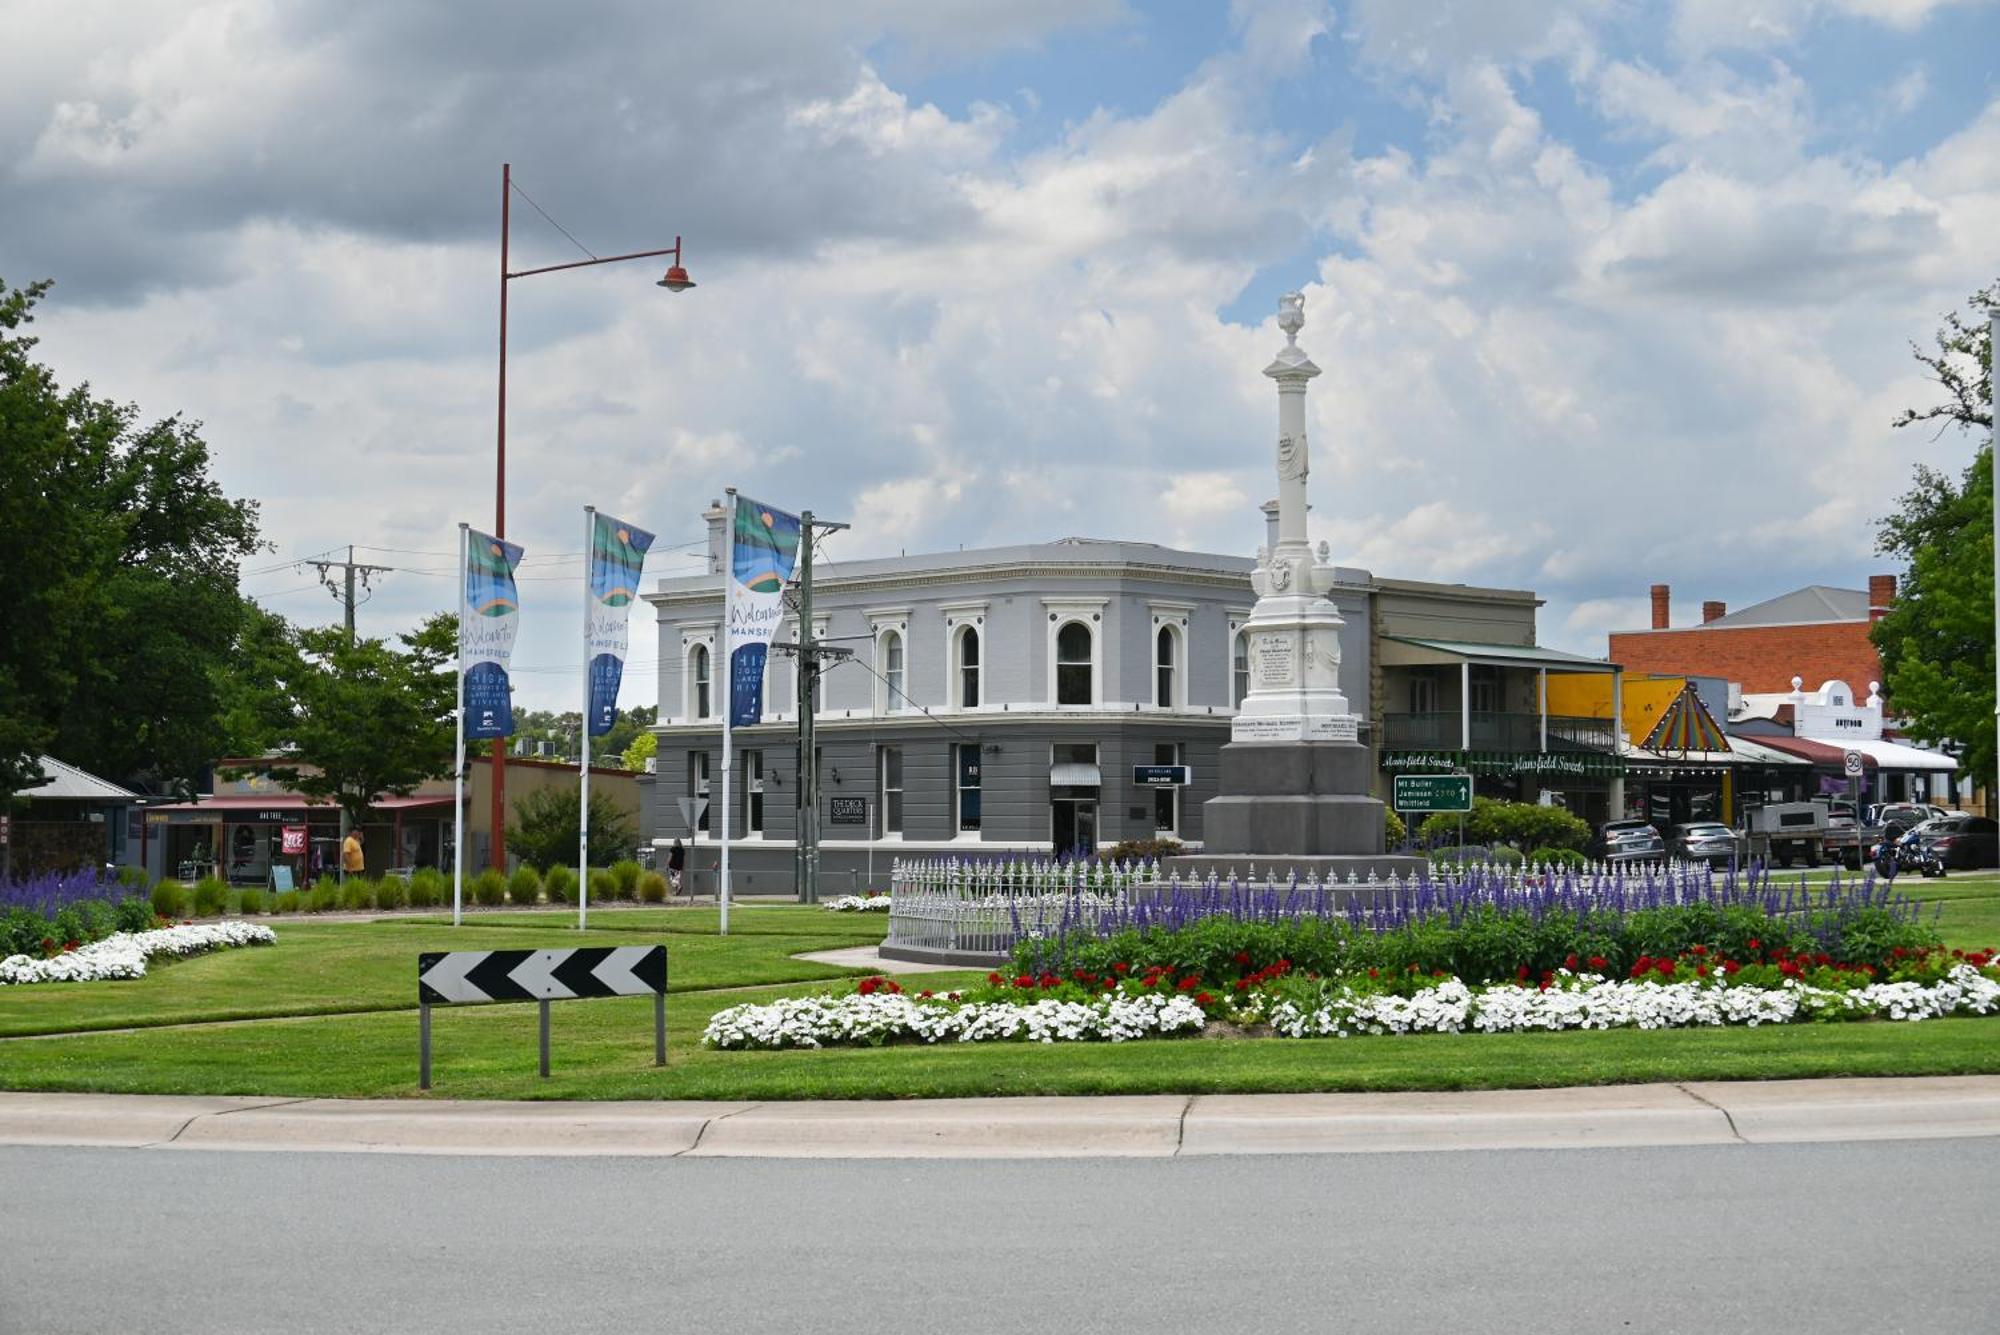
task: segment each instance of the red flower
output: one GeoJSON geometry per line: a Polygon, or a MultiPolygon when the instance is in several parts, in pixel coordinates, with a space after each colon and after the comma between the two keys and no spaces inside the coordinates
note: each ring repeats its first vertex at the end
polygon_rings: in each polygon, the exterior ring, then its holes
{"type": "Polygon", "coordinates": [[[1698,977],[1705,978],[1709,976],[1709,967],[1705,964],[1701,964],[1696,967],[1696,972],[1698,977]]]}
{"type": "Polygon", "coordinates": [[[1039,980],[1040,986],[1044,989],[1052,989],[1059,986],[1061,980],[1051,973],[1044,973],[1039,980]]]}
{"type": "Polygon", "coordinates": [[[1521,965],[1517,967],[1517,979],[1523,981],[1527,980],[1529,976],[1529,968],[1525,965],[1521,965]]]}
{"type": "Polygon", "coordinates": [[[1761,950],[1761,941],[1756,938],[1749,938],[1746,943],[1746,947],[1751,950],[1761,950]]]}
{"type": "Polygon", "coordinates": [[[1030,975],[1018,975],[1014,980],[1014,987],[1021,989],[1033,988],[1034,984],[1034,980],[1030,975]]]}
{"type": "Polygon", "coordinates": [[[1200,981],[1198,976],[1191,975],[1179,981],[1178,990],[1184,992],[1192,990],[1198,986],[1200,981]]]}
{"type": "Polygon", "coordinates": [[[988,977],[989,984],[997,986],[1003,982],[1002,975],[997,972],[989,972],[988,977]]]}
{"type": "Polygon", "coordinates": [[[877,991],[882,985],[883,980],[877,977],[870,977],[862,980],[857,987],[858,993],[863,996],[870,995],[877,991]]]}
{"type": "Polygon", "coordinates": [[[73,952],[78,949],[80,943],[75,940],[68,940],[63,946],[64,953],[73,952]]]}
{"type": "Polygon", "coordinates": [[[1371,967],[1368,971],[1368,976],[1371,978],[1378,978],[1378,970],[1371,967]]]}
{"type": "Polygon", "coordinates": [[[1122,975],[1128,972],[1130,967],[1128,963],[1122,962],[1112,964],[1112,968],[1115,973],[1122,975]]]}
{"type": "Polygon", "coordinates": [[[1251,957],[1247,952],[1239,951],[1233,957],[1233,962],[1239,966],[1248,966],[1251,961],[1251,957]]]}
{"type": "Polygon", "coordinates": [[[1564,967],[1571,970],[1576,970],[1580,959],[1576,953],[1572,952],[1566,955],[1565,960],[1564,967]]]}
{"type": "Polygon", "coordinates": [[[1148,976],[1140,981],[1140,985],[1144,988],[1150,989],[1155,987],[1157,979],[1152,976],[1148,976]]]}
{"type": "Polygon", "coordinates": [[[920,998],[929,999],[933,997],[934,993],[929,989],[922,989],[919,994],[920,998]]]}
{"type": "Polygon", "coordinates": [[[903,990],[902,986],[893,980],[888,980],[883,984],[887,991],[893,994],[901,994],[903,990]]]}
{"type": "Polygon", "coordinates": [[[1214,1003],[1214,999],[1210,993],[1203,991],[1196,994],[1195,999],[1199,1005],[1206,1007],[1214,1003]]]}
{"type": "Polygon", "coordinates": [[[1589,958],[1588,962],[1591,968],[1595,970],[1600,970],[1608,966],[1605,957],[1594,955],[1589,958]]]}
{"type": "Polygon", "coordinates": [[[1239,991],[1244,991],[1249,988],[1249,979],[1237,979],[1234,985],[1235,989],[1239,991]]]}
{"type": "Polygon", "coordinates": [[[1722,966],[1725,975],[1732,975],[1739,971],[1741,966],[1739,963],[1733,960],[1726,960],[1722,966]]]}

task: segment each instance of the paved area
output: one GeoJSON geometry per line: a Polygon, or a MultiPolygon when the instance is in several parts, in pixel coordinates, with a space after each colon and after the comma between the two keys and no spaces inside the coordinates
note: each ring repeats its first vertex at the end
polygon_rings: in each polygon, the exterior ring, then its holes
{"type": "Polygon", "coordinates": [[[873,970],[883,974],[911,974],[960,970],[966,967],[961,965],[944,965],[881,958],[878,946],[868,945],[829,950],[801,953],[792,958],[843,967],[873,970]]]}
{"type": "Polygon", "coordinates": [[[0,1144],[167,1149],[307,1150],[461,1155],[857,1158],[1142,1158],[1786,1143],[2000,1136],[2000,1076],[1947,1078],[1672,1084],[1443,1094],[1334,1094],[780,1102],[461,1102],[445,1100],[342,1100],[0,1093],[0,1144]]]}
{"type": "Polygon", "coordinates": [[[420,1157],[309,1154],[162,1154],[113,1149],[0,1148],[0,1332],[132,1332],[160,1335],[423,1331],[427,1335],[636,1329],[652,1332],[984,1332],[1011,1327],[1061,1331],[1452,1332],[1966,1332],[1992,1330],[2000,1301],[1991,1208],[2000,1187],[2000,1139],[1846,1144],[1019,1162],[420,1157]]]}

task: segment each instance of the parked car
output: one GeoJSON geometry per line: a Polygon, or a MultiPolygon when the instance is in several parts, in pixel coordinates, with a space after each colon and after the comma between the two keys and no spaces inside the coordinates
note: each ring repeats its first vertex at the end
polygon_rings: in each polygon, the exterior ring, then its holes
{"type": "Polygon", "coordinates": [[[1658,830],[1647,821],[1634,819],[1607,822],[1601,826],[1591,844],[1590,856],[1608,862],[1625,862],[1645,860],[1665,860],[1667,847],[1658,830]]]}
{"type": "Polygon", "coordinates": [[[1667,842],[1668,850],[1673,857],[1694,861],[1727,863],[1735,859],[1739,851],[1736,835],[1729,827],[1719,822],[1702,821],[1679,824],[1673,827],[1672,836],[1667,842]]]}
{"type": "Polygon", "coordinates": [[[1924,849],[1937,853],[1946,867],[1954,870],[2000,866],[2000,825],[1990,818],[1968,815],[1955,815],[1929,823],[1923,838],[1924,849]]]}

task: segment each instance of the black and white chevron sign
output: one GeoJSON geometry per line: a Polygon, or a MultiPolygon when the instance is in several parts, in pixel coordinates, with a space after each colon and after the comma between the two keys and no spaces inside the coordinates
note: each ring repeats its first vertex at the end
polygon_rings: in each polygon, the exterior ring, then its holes
{"type": "Polygon", "coordinates": [[[657,945],[536,950],[463,951],[419,954],[419,1001],[426,1006],[664,994],[667,981],[667,947],[657,945]]]}

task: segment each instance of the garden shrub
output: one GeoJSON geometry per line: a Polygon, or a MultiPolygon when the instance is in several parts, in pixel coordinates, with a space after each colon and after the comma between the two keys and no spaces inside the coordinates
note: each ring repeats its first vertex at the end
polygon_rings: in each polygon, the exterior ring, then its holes
{"type": "Polygon", "coordinates": [[[214,917],[230,897],[230,888],[224,879],[215,875],[206,875],[194,883],[194,916],[199,917],[214,917]]]}
{"type": "Polygon", "coordinates": [[[122,866],[117,870],[116,878],[120,885],[130,889],[144,891],[147,887],[148,875],[144,868],[133,866],[122,866]]]}
{"type": "Polygon", "coordinates": [[[136,932],[153,928],[155,917],[150,900],[143,896],[133,895],[120,900],[114,908],[115,927],[117,931],[136,932]]]}
{"type": "Polygon", "coordinates": [[[336,885],[323,879],[313,885],[306,895],[306,909],[311,912],[326,912],[343,907],[355,907],[348,902],[349,894],[359,886],[365,886],[365,878],[351,876],[344,885],[336,885]]]}
{"type": "Polygon", "coordinates": [[[590,896],[593,901],[600,904],[614,901],[619,897],[617,880],[608,869],[601,869],[590,870],[589,886],[590,896]]]}
{"type": "Polygon", "coordinates": [[[413,872],[408,882],[408,901],[414,907],[431,907],[444,903],[450,895],[450,880],[440,872],[431,868],[424,868],[413,872]]]}
{"type": "Polygon", "coordinates": [[[268,911],[266,893],[262,888],[250,887],[241,891],[238,899],[237,912],[244,917],[260,915],[268,911]]]}
{"type": "Polygon", "coordinates": [[[566,865],[558,864],[549,867],[543,876],[543,888],[550,902],[557,904],[566,904],[574,902],[576,897],[577,874],[566,865]]]}
{"type": "Polygon", "coordinates": [[[471,897],[478,905],[489,907],[502,905],[506,891],[506,878],[499,870],[489,867],[478,874],[470,883],[471,897]]]}
{"type": "MultiPolygon", "coordinates": [[[[337,886],[337,898],[340,907],[349,911],[364,911],[374,907],[374,886],[363,877],[353,876],[337,886]]],[[[323,878],[313,886],[313,893],[316,897],[329,882],[323,878]]]]}
{"type": "Polygon", "coordinates": [[[1124,840],[1114,845],[1100,856],[1111,861],[1120,862],[1156,859],[1182,855],[1185,847],[1176,839],[1154,837],[1124,840]]]}
{"type": "Polygon", "coordinates": [[[1573,848],[1537,847],[1527,854],[1527,863],[1555,869],[1581,869],[1587,865],[1587,860],[1583,853],[1573,848]]]}
{"type": "MultiPolygon", "coordinates": [[[[1592,836],[1588,822],[1561,807],[1474,797],[1472,810],[1463,816],[1464,839],[1471,844],[1491,846],[1510,845],[1516,848],[1545,847],[1584,849],[1592,836]]],[[[1418,838],[1427,845],[1457,842],[1461,818],[1457,813],[1440,813],[1428,815],[1418,828],[1418,838]]]]}
{"type": "Polygon", "coordinates": [[[625,859],[613,863],[609,869],[617,885],[619,899],[630,900],[636,898],[638,883],[643,870],[635,860],[625,859]]]}
{"type": "Polygon", "coordinates": [[[666,902],[669,888],[666,877],[658,871],[648,870],[643,873],[638,882],[638,897],[642,902],[656,904],[666,902]]]}
{"type": "MultiPolygon", "coordinates": [[[[17,953],[38,957],[43,953],[43,942],[53,940],[53,925],[39,913],[25,907],[16,906],[7,910],[6,914],[0,918],[0,959],[17,953]]],[[[149,914],[152,907],[148,901],[149,914]]]]}
{"type": "Polygon", "coordinates": [[[150,898],[153,911],[158,917],[177,921],[187,916],[191,901],[188,889],[181,882],[171,879],[163,879],[153,887],[150,898]]]}
{"type": "Polygon", "coordinates": [[[384,876],[375,885],[375,906],[379,909],[391,910],[405,907],[409,902],[409,883],[402,878],[395,876],[384,876]]]}
{"type": "Polygon", "coordinates": [[[278,914],[295,914],[301,911],[304,895],[298,890],[279,892],[272,901],[272,911],[278,914]]]}
{"type": "Polygon", "coordinates": [[[1396,810],[1384,804],[1385,848],[1392,850],[1402,847],[1408,840],[1408,829],[1396,810]]]}
{"type": "Polygon", "coordinates": [[[534,868],[524,864],[515,870],[507,880],[507,895],[509,902],[519,905],[533,905],[540,900],[541,878],[534,868]]]}

